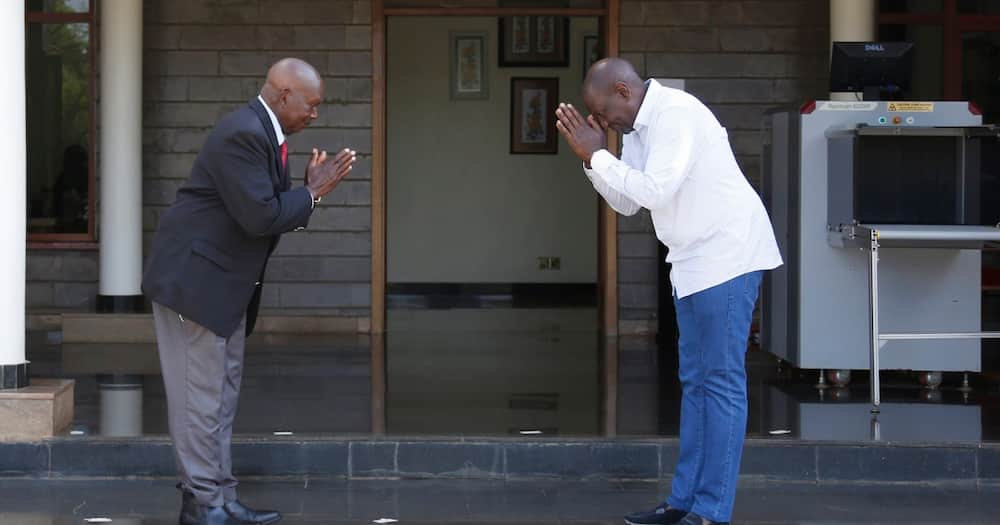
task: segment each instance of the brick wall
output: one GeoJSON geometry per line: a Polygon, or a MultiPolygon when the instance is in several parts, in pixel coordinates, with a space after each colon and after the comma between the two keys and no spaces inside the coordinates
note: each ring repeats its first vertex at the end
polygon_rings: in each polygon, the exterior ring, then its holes
{"type": "MultiPolygon", "coordinates": [[[[822,98],[826,95],[829,22],[829,0],[762,0],[756,1],[718,0],[708,1],[654,0],[632,1],[624,0],[621,11],[621,55],[632,62],[643,76],[666,78],[685,78],[687,90],[705,102],[727,128],[738,160],[748,178],[756,186],[760,180],[760,118],[765,111],[777,106],[789,106],[810,98],[822,98]]],[[[647,213],[619,220],[620,329],[627,333],[655,330],[658,280],[668,278],[658,274],[657,243],[647,213]]]]}
{"type": "MultiPolygon", "coordinates": [[[[144,252],[148,249],[159,216],[173,200],[176,189],[182,184],[206,135],[219,117],[255,97],[269,65],[279,57],[294,56],[307,60],[324,73],[327,99],[320,109],[320,119],[307,130],[290,138],[291,167],[295,183],[300,185],[308,151],[314,146],[334,150],[349,146],[359,151],[359,163],[350,177],[314,213],[308,232],[286,235],[268,269],[263,307],[285,313],[307,312],[321,314],[368,317],[370,301],[370,201],[371,103],[370,2],[366,0],[146,0],[144,18],[144,60],[143,212],[144,252]]],[[[98,255],[96,251],[29,250],[27,261],[27,307],[33,311],[80,309],[93,311],[96,300],[98,255]]]]}
{"type": "Polygon", "coordinates": [[[367,317],[370,303],[371,202],[370,193],[371,107],[370,2],[358,0],[147,0],[145,4],[144,47],[144,230],[147,247],[160,215],[173,200],[176,189],[182,184],[206,135],[220,116],[256,96],[269,65],[282,56],[294,56],[308,61],[324,74],[326,99],[313,126],[289,139],[291,170],[296,185],[301,184],[307,154],[313,146],[333,150],[350,146],[358,151],[360,165],[316,210],[307,231],[285,235],[269,266],[262,307],[288,313],[307,310],[311,313],[367,317]]]}
{"type": "MultiPolygon", "coordinates": [[[[144,28],[144,229],[147,245],[158,219],[185,178],[205,135],[219,117],[255,96],[268,65],[281,56],[296,56],[312,62],[325,75],[327,100],[315,125],[290,139],[292,174],[300,184],[306,153],[313,145],[335,149],[349,145],[360,152],[360,165],[314,215],[309,231],[286,235],[269,268],[263,307],[288,313],[302,312],[367,317],[370,299],[370,165],[371,138],[370,3],[365,0],[146,0],[144,28]]],[[[766,109],[824,95],[828,25],[828,0],[702,0],[624,0],[621,13],[621,51],[645,76],[686,78],[688,90],[707,102],[729,130],[739,161],[752,182],[759,181],[760,116],[766,109]]],[[[648,332],[655,325],[658,275],[657,245],[647,213],[619,221],[620,314],[623,332],[648,332]]],[[[97,275],[97,252],[31,251],[28,260],[28,303],[31,308],[93,308],[97,275]]]]}
{"type": "Polygon", "coordinates": [[[31,250],[28,255],[26,263],[26,307],[34,311],[55,310],[59,311],[72,310],[94,310],[96,302],[98,273],[98,251],[83,251],[31,250]]]}

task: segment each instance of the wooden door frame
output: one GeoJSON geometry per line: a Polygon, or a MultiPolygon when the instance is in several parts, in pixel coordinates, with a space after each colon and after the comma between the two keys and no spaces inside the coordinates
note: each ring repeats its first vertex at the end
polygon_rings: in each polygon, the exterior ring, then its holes
{"type": "MultiPolygon", "coordinates": [[[[372,150],[371,197],[372,217],[371,240],[371,293],[370,332],[381,335],[386,330],[385,303],[387,276],[387,235],[386,212],[387,206],[386,135],[387,131],[386,108],[387,85],[386,80],[386,25],[388,16],[512,16],[517,15],[593,17],[600,18],[605,39],[606,56],[613,57],[619,54],[619,28],[620,0],[606,0],[605,8],[472,8],[450,7],[416,8],[386,8],[383,0],[372,0],[372,150]]],[[[617,215],[603,200],[599,200],[598,241],[598,298],[599,326],[606,337],[616,337],[618,332],[617,231],[617,215]]],[[[617,149],[617,137],[612,135],[611,148],[617,149]]]]}
{"type": "MultiPolygon", "coordinates": [[[[87,150],[88,188],[87,202],[88,206],[88,231],[84,233],[33,233],[26,230],[27,249],[76,250],[94,250],[98,248],[97,233],[97,194],[99,190],[97,178],[98,136],[97,120],[98,79],[98,45],[99,29],[97,17],[98,7],[96,0],[92,0],[87,11],[66,13],[57,12],[31,11],[27,6],[27,0],[25,0],[25,31],[29,24],[88,24],[89,42],[88,54],[89,66],[89,99],[88,108],[90,113],[87,150]]],[[[29,177],[27,171],[22,176],[29,177]]]]}

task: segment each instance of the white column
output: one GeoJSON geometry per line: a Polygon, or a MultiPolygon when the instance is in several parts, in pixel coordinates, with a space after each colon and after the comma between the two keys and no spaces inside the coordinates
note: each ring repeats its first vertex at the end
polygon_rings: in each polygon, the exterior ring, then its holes
{"type": "Polygon", "coordinates": [[[107,298],[133,298],[141,296],[142,246],[142,166],[141,162],[142,130],[142,50],[143,0],[103,0],[100,4],[100,139],[98,146],[100,153],[100,271],[99,294],[107,298]]]}
{"type": "MultiPolygon", "coordinates": [[[[876,10],[875,0],[830,0],[830,26],[831,48],[833,42],[865,42],[875,40],[876,34],[875,26],[876,10]]],[[[855,93],[830,93],[831,100],[857,100],[855,93]]]]}
{"type": "Polygon", "coordinates": [[[0,378],[0,390],[6,384],[10,386],[10,373],[16,373],[17,368],[25,364],[25,283],[26,237],[26,140],[25,13],[25,2],[21,1],[0,2],[0,72],[0,93],[4,93],[4,118],[0,119],[0,157],[5,165],[0,174],[6,194],[5,204],[0,207],[0,369],[7,379],[0,378]]]}

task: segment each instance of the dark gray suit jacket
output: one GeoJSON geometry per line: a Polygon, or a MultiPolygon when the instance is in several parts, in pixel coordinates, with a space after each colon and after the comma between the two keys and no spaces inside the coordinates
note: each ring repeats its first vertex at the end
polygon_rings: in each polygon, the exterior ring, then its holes
{"type": "Polygon", "coordinates": [[[282,170],[277,140],[266,108],[255,98],[246,106],[224,116],[211,132],[195,161],[188,181],[178,190],[175,202],[161,217],[143,277],[142,289],[146,296],[209,329],[221,337],[230,337],[247,314],[247,335],[253,330],[267,261],[277,244],[280,234],[307,226],[312,210],[312,196],[304,186],[291,190],[291,180],[286,170],[282,170]]]}

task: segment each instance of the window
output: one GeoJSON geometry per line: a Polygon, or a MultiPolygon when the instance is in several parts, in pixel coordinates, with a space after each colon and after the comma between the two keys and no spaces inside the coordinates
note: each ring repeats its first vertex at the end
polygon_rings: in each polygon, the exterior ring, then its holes
{"type": "Polygon", "coordinates": [[[983,110],[985,123],[1000,123],[1000,65],[1000,0],[881,0],[879,4],[879,39],[889,41],[906,41],[914,43],[913,98],[956,100],[972,100],[983,110]]]}
{"type": "Polygon", "coordinates": [[[92,2],[88,0],[27,0],[26,45],[27,181],[27,220],[29,241],[93,241],[95,237],[95,160],[93,155],[95,136],[94,71],[94,19],[92,2]]]}
{"type": "Polygon", "coordinates": [[[916,100],[942,100],[944,96],[944,77],[943,36],[942,27],[938,25],[905,24],[884,24],[879,26],[879,39],[885,41],[913,42],[912,77],[908,98],[916,100]]]}
{"type": "Polygon", "coordinates": [[[1000,123],[1000,27],[998,31],[988,32],[962,32],[962,91],[965,97],[976,102],[983,111],[984,121],[992,123],[1000,123]]]}
{"type": "Polygon", "coordinates": [[[943,0],[879,0],[879,7],[881,13],[939,13],[943,10],[943,0]]]}
{"type": "Polygon", "coordinates": [[[1000,15],[1000,3],[995,0],[959,0],[958,5],[958,12],[964,14],[983,14],[1000,15]]]}

